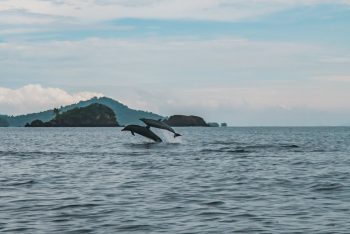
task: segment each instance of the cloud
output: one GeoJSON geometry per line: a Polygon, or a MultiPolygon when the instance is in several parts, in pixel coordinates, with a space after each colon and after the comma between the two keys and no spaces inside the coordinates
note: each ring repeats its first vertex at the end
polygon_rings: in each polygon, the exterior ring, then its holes
{"type": "Polygon", "coordinates": [[[214,81],[214,77],[218,82],[229,82],[236,79],[248,78],[260,73],[265,75],[275,76],[287,69],[299,68],[304,66],[302,59],[315,57],[320,49],[316,46],[293,43],[283,43],[258,41],[230,38],[207,40],[185,39],[172,39],[162,40],[154,39],[132,40],[106,39],[91,38],[86,40],[76,41],[55,41],[36,43],[18,43],[14,42],[0,43],[0,73],[4,79],[16,77],[20,79],[27,79],[26,77],[45,80],[49,77],[55,80],[68,82],[74,84],[84,78],[85,84],[94,79],[99,79],[99,84],[121,83],[126,85],[150,83],[165,81],[170,83],[183,82],[187,83],[193,80],[200,82],[214,81]],[[16,66],[20,69],[11,69],[16,66]]]}
{"type": "Polygon", "coordinates": [[[87,100],[93,97],[100,97],[104,95],[100,93],[88,92],[80,92],[71,94],[61,89],[57,88],[43,87],[39,85],[30,84],[17,89],[12,89],[0,87],[0,106],[1,114],[13,114],[11,115],[24,114],[39,111],[43,111],[54,107],[58,107],[62,105],[66,105],[76,103],[82,100],[87,100]]]}
{"type": "MultiPolygon", "coordinates": [[[[350,97],[348,82],[320,82],[312,77],[323,77],[329,74],[348,74],[349,68],[342,63],[323,63],[319,57],[339,57],[333,48],[325,48],[315,45],[248,40],[237,38],[227,38],[200,40],[192,39],[156,39],[130,40],[90,38],[85,40],[73,41],[30,42],[24,43],[14,42],[0,43],[0,74],[2,86],[25,85],[28,81],[52,87],[67,87],[71,90],[91,90],[116,99],[134,108],[149,110],[165,115],[180,113],[208,116],[213,121],[216,112],[218,120],[222,116],[226,116],[224,120],[229,122],[229,116],[236,116],[242,113],[251,113],[258,116],[258,112],[270,109],[277,109],[293,116],[294,111],[304,108],[330,112],[350,109],[348,101],[350,97]]],[[[1,106],[0,112],[13,113],[25,113],[50,108],[74,101],[58,101],[48,105],[43,104],[29,108],[30,104],[1,106]]],[[[68,100],[74,100],[73,95],[65,92],[68,100]]],[[[41,103],[39,98],[31,103],[41,103]]],[[[345,51],[340,51],[338,55],[343,55],[345,51]]],[[[240,123],[245,123],[243,116],[240,123]]]]}
{"type": "Polygon", "coordinates": [[[325,58],[321,58],[320,61],[324,63],[335,64],[350,64],[350,56],[340,56],[338,57],[333,57],[325,58]]]}
{"type": "Polygon", "coordinates": [[[312,78],[317,81],[325,82],[329,82],[334,83],[334,82],[338,83],[336,82],[345,83],[350,83],[350,75],[329,75],[325,76],[321,76],[312,78]]]}
{"type": "Polygon", "coordinates": [[[117,99],[132,107],[147,110],[151,110],[166,116],[177,114],[199,115],[210,121],[227,122],[234,126],[251,125],[260,126],[265,125],[274,126],[279,125],[283,126],[290,125],[330,125],[349,124],[350,105],[348,101],[350,99],[349,86],[331,86],[328,84],[320,84],[317,82],[305,82],[301,84],[297,82],[289,81],[283,83],[271,82],[266,86],[262,86],[261,83],[252,84],[248,87],[244,87],[237,85],[228,87],[224,85],[217,85],[214,87],[188,87],[178,88],[170,87],[165,90],[156,89],[150,90],[129,90],[125,93],[123,98],[117,99]]]}
{"type": "Polygon", "coordinates": [[[0,11],[0,23],[7,25],[45,25],[55,23],[62,23],[70,21],[74,21],[72,17],[64,17],[53,15],[48,14],[43,12],[41,13],[35,13],[25,9],[19,8],[20,9],[13,8],[15,9],[12,9],[0,11]]]}
{"type": "MultiPolygon", "coordinates": [[[[179,114],[194,114],[202,116],[209,121],[227,122],[232,125],[238,126],[244,125],[326,125],[349,124],[347,116],[350,114],[350,109],[331,110],[319,108],[321,106],[307,106],[306,104],[322,103],[327,100],[329,96],[323,98],[322,94],[326,92],[338,91],[330,89],[326,86],[322,88],[313,89],[311,84],[302,88],[289,83],[288,86],[277,88],[275,87],[268,87],[262,88],[258,87],[242,88],[227,87],[197,88],[180,90],[176,89],[172,89],[154,92],[136,92],[137,96],[130,95],[130,90],[128,90],[129,96],[124,96],[124,100],[116,98],[124,103],[130,104],[130,107],[148,110],[156,106],[156,112],[166,115],[179,114]]],[[[1,114],[15,114],[30,113],[70,104],[96,96],[102,96],[102,94],[89,92],[69,93],[61,89],[55,88],[47,88],[40,85],[27,85],[17,89],[12,89],[0,87],[0,106],[1,114]]],[[[350,99],[348,92],[336,92],[330,103],[343,99],[342,105],[350,106],[346,101],[350,99]]]]}
{"type": "Polygon", "coordinates": [[[0,11],[23,9],[31,13],[44,14],[49,14],[53,16],[72,17],[84,21],[94,21],[125,18],[162,19],[182,19],[203,20],[232,21],[253,18],[279,11],[294,7],[321,4],[350,4],[349,0],[306,0],[302,1],[298,0],[263,0],[259,1],[253,0],[162,0],[136,0],[131,1],[123,0],[92,0],[88,1],[84,0],[28,0],[24,1],[20,0],[3,0],[0,7],[0,11]]]}

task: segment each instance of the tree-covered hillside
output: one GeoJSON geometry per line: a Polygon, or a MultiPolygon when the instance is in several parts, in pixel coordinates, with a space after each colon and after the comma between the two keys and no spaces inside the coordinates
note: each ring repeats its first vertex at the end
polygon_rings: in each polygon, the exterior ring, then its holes
{"type": "Polygon", "coordinates": [[[9,124],[6,119],[7,118],[3,118],[1,115],[0,118],[0,127],[8,127],[9,125],[9,124]]]}
{"type": "MultiPolygon", "coordinates": [[[[89,100],[80,102],[76,104],[71,105],[59,108],[59,111],[62,113],[75,108],[80,107],[84,107],[94,103],[102,104],[112,109],[116,115],[117,118],[120,125],[137,124],[142,124],[142,122],[138,119],[143,118],[161,119],[165,118],[157,114],[140,110],[131,109],[127,106],[119,102],[112,99],[105,97],[100,98],[93,98],[89,100]]],[[[35,120],[40,120],[43,122],[47,122],[53,119],[55,115],[54,115],[53,109],[47,111],[36,113],[24,115],[14,116],[2,116],[9,124],[11,126],[23,127],[26,123],[30,123],[35,120]]]]}
{"type": "Polygon", "coordinates": [[[56,108],[54,113],[56,114],[55,118],[47,122],[44,122],[40,120],[35,120],[25,126],[30,127],[114,127],[119,126],[117,122],[115,114],[112,109],[104,105],[95,103],[85,107],[78,107],[67,111],[61,114],[56,108]]]}

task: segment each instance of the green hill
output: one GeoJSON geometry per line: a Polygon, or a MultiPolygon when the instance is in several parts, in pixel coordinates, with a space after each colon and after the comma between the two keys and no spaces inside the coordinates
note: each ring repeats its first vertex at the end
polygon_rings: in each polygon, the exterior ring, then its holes
{"type": "Polygon", "coordinates": [[[27,124],[26,127],[115,127],[119,126],[117,122],[115,114],[112,109],[104,105],[95,103],[89,105],[85,107],[78,107],[67,111],[62,113],[57,112],[55,118],[47,122],[44,122],[40,120],[34,120],[31,124],[27,124]]]}
{"type": "MultiPolygon", "coordinates": [[[[59,111],[62,113],[75,108],[88,106],[88,105],[96,103],[104,105],[112,109],[116,116],[120,125],[137,124],[142,124],[142,122],[138,119],[143,118],[147,118],[160,119],[165,117],[153,113],[140,110],[134,110],[123,104],[110,98],[104,97],[100,98],[93,98],[89,100],[80,102],[76,104],[71,105],[59,108],[59,111]]],[[[53,119],[54,117],[53,109],[42,112],[29,114],[25,115],[13,116],[0,116],[1,117],[8,122],[10,126],[23,127],[26,123],[30,123],[35,120],[40,120],[43,122],[47,122],[53,119]]]]}
{"type": "Polygon", "coordinates": [[[7,119],[1,116],[0,117],[0,127],[8,127],[9,125],[8,121],[6,120],[7,119]]]}

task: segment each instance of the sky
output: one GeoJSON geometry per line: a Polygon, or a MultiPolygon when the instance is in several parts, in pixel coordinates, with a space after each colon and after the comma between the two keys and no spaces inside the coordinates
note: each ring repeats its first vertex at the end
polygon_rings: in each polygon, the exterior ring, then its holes
{"type": "Polygon", "coordinates": [[[165,116],[176,114],[192,114],[204,117],[207,121],[226,122],[233,126],[265,126],[350,125],[350,0],[148,0],[0,0],[0,114],[16,115],[44,110],[85,100],[95,96],[107,96],[126,104],[132,108],[152,111],[165,116]]]}

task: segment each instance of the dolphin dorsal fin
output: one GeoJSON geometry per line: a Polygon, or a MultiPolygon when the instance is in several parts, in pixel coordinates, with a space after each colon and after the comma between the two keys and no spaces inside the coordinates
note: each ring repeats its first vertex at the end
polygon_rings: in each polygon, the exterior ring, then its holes
{"type": "Polygon", "coordinates": [[[163,119],[159,119],[157,120],[161,122],[162,120],[163,119]]]}

